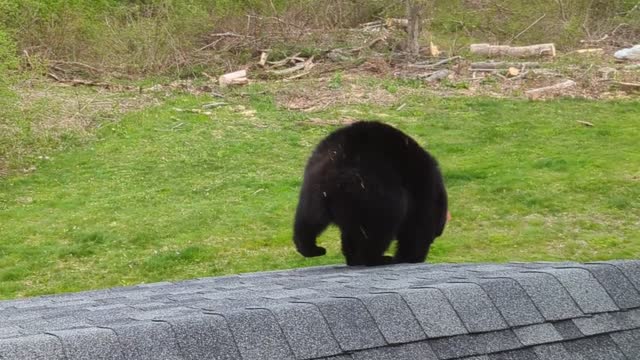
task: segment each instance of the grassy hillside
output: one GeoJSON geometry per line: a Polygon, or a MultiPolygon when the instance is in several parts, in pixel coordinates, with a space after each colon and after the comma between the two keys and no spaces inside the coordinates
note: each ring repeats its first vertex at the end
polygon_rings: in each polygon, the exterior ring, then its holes
{"type": "MultiPolygon", "coordinates": [[[[304,260],[291,246],[291,224],[304,162],[316,142],[334,128],[322,124],[324,120],[354,117],[387,121],[410,134],[440,160],[449,190],[453,219],[442,237],[435,242],[430,258],[431,262],[545,260],[590,260],[637,257],[640,252],[640,155],[637,140],[640,136],[640,104],[636,102],[593,102],[573,100],[538,102],[476,98],[441,98],[407,95],[385,105],[334,106],[313,115],[281,108],[264,84],[243,88],[230,106],[214,109],[210,115],[175,110],[202,108],[211,98],[186,96],[149,109],[127,114],[121,121],[100,128],[95,141],[41,159],[34,174],[10,177],[0,181],[0,294],[2,298],[98,288],[135,283],[343,262],[336,229],[329,230],[319,241],[330,252],[324,257],[304,260]],[[583,126],[577,120],[592,122],[594,127],[583,126]]],[[[370,86],[402,93],[403,83],[380,84],[371,79],[370,86]]]]}

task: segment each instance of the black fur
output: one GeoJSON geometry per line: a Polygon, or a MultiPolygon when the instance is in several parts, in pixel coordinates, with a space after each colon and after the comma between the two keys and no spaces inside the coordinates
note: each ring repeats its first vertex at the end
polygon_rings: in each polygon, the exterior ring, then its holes
{"type": "Polygon", "coordinates": [[[306,166],[294,224],[294,242],[298,251],[305,257],[325,255],[325,249],[316,245],[316,238],[332,222],[340,228],[342,241],[342,250],[348,265],[378,265],[396,262],[423,262],[434,239],[442,234],[447,218],[447,196],[442,177],[436,161],[411,138],[393,127],[377,122],[358,122],[334,132],[321,141],[312,154],[306,166]],[[393,258],[383,255],[394,238],[398,240],[397,252],[393,258]]]}

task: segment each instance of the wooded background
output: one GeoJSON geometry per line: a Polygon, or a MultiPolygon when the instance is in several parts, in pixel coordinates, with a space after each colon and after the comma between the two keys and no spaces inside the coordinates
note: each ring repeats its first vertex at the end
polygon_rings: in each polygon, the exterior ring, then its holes
{"type": "MultiPolygon", "coordinates": [[[[260,50],[267,48],[285,53],[296,51],[309,55],[358,40],[353,30],[361,24],[382,19],[406,17],[407,1],[360,0],[219,0],[0,0],[0,69],[15,68],[19,59],[33,67],[52,61],[83,63],[89,72],[109,71],[127,75],[142,75],[168,73],[189,76],[213,66],[227,69],[260,55],[260,50]]],[[[626,46],[638,41],[640,30],[640,3],[636,0],[543,0],[527,1],[505,0],[412,0],[425,10],[420,42],[428,44],[430,40],[454,55],[474,42],[509,44],[524,44],[552,42],[562,51],[581,47],[587,42],[596,42],[604,37],[615,40],[614,45],[626,46]]]]}

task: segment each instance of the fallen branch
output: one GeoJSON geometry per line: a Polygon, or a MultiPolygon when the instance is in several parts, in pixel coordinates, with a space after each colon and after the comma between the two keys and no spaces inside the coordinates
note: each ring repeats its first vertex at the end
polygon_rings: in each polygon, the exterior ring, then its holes
{"type": "Polygon", "coordinates": [[[226,32],[224,33],[211,34],[210,36],[213,37],[217,37],[219,38],[210,43],[198,49],[197,51],[202,51],[209,48],[214,46],[218,43],[225,38],[229,37],[244,38],[253,37],[251,36],[243,35],[230,32],[226,32]]]}
{"type": "Polygon", "coordinates": [[[512,42],[523,34],[527,31],[534,26],[545,17],[546,17],[546,13],[545,13],[531,24],[511,39],[510,39],[508,43],[510,43],[512,42]]]}
{"type": "Polygon", "coordinates": [[[102,82],[96,82],[88,80],[78,79],[65,79],[60,77],[53,73],[46,74],[51,78],[58,82],[69,85],[74,86],[85,86],[98,87],[110,90],[128,90],[139,89],[138,87],[125,85],[113,84],[102,82]]]}
{"type": "Polygon", "coordinates": [[[546,56],[555,57],[556,55],[555,45],[551,42],[546,44],[540,44],[527,46],[515,47],[504,45],[476,44],[470,44],[470,50],[472,54],[490,57],[495,57],[506,56],[523,58],[526,57],[542,57],[546,56]]]}
{"type": "Polygon", "coordinates": [[[420,63],[414,64],[410,64],[407,66],[411,68],[428,69],[434,69],[438,67],[446,64],[452,61],[457,60],[461,58],[460,56],[454,56],[449,58],[441,60],[435,63],[431,64],[418,64],[420,63]]]}
{"type": "Polygon", "coordinates": [[[288,77],[282,80],[287,81],[288,81],[296,79],[301,78],[311,73],[310,72],[309,70],[308,70],[306,70],[298,74],[288,77]]]}
{"type": "Polygon", "coordinates": [[[52,63],[57,66],[62,65],[77,66],[85,69],[88,70],[93,73],[102,73],[102,71],[101,70],[89,65],[80,62],[70,61],[53,61],[52,63]]]}
{"type": "Polygon", "coordinates": [[[573,53],[584,54],[587,53],[596,53],[600,54],[604,52],[604,49],[600,48],[589,48],[585,49],[579,49],[569,53],[573,53]]]}
{"type": "Polygon", "coordinates": [[[305,70],[309,70],[314,66],[313,61],[314,56],[311,56],[310,58],[303,62],[299,63],[294,66],[281,70],[272,70],[268,71],[269,73],[280,76],[283,75],[287,75],[303,69],[305,70]]]}
{"type": "Polygon", "coordinates": [[[291,62],[295,62],[294,59],[299,57],[300,53],[299,53],[294,54],[294,55],[281,60],[272,62],[268,61],[266,63],[270,65],[272,67],[279,67],[284,66],[291,62]]]}
{"type": "Polygon", "coordinates": [[[594,127],[594,124],[590,122],[586,121],[578,120],[576,122],[586,126],[589,127],[594,127]]]}
{"type": "Polygon", "coordinates": [[[549,86],[544,87],[530,90],[526,91],[525,94],[529,99],[534,100],[538,99],[546,95],[554,95],[559,93],[565,90],[575,87],[576,85],[575,81],[571,80],[566,80],[566,81],[549,86]]]}
{"type": "Polygon", "coordinates": [[[591,39],[580,40],[580,43],[596,43],[604,41],[609,38],[609,35],[607,34],[605,34],[599,39],[589,40],[591,39]]]}
{"type": "MultiPolygon", "coordinates": [[[[378,42],[382,42],[387,40],[386,36],[381,36],[369,42],[367,45],[351,49],[349,52],[354,53],[360,52],[361,51],[365,49],[370,49],[374,47],[378,42]]],[[[335,49],[331,51],[338,50],[339,49],[335,49]]]]}
{"type": "Polygon", "coordinates": [[[447,77],[450,73],[450,71],[446,69],[442,69],[435,72],[428,76],[424,79],[426,82],[434,82],[439,81],[447,77]]]}
{"type": "Polygon", "coordinates": [[[613,82],[612,85],[620,90],[628,93],[635,92],[639,92],[640,90],[640,83],[617,82],[616,82],[613,82]]]}

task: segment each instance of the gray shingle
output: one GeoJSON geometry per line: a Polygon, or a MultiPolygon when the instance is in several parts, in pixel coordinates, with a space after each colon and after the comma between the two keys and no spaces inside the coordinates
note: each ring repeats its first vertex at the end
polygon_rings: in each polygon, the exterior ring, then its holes
{"type": "Polygon", "coordinates": [[[530,298],[521,286],[514,279],[495,278],[497,279],[481,279],[475,280],[485,291],[501,313],[510,326],[520,326],[541,323],[544,319],[530,298]]]}
{"type": "Polygon", "coordinates": [[[107,359],[113,360],[120,359],[125,359],[122,354],[116,335],[113,331],[107,329],[93,328],[86,328],[84,329],[77,329],[56,331],[51,333],[59,338],[63,345],[64,351],[69,360],[96,359],[94,360],[107,359]]]}
{"type": "Polygon", "coordinates": [[[617,345],[622,352],[630,359],[640,359],[640,329],[636,329],[634,330],[615,333],[609,335],[617,345]]]}
{"type": "Polygon", "coordinates": [[[640,321],[635,320],[634,310],[626,312],[609,313],[595,314],[588,317],[584,317],[573,319],[573,321],[583,334],[588,335],[586,336],[605,333],[624,330],[629,330],[640,326],[640,321]]]}
{"type": "Polygon", "coordinates": [[[615,302],[621,309],[629,309],[631,308],[640,307],[640,294],[626,276],[615,266],[608,264],[585,264],[584,268],[588,269],[605,289],[615,302]]]}
{"type": "Polygon", "coordinates": [[[564,345],[570,355],[575,355],[579,356],[581,360],[627,360],[627,359],[610,337],[606,335],[577,340],[564,343],[564,345]]]}
{"type": "Polygon", "coordinates": [[[575,356],[570,355],[562,344],[559,343],[555,344],[548,344],[532,347],[533,350],[538,356],[541,360],[580,360],[575,356]]]}
{"type": "Polygon", "coordinates": [[[619,309],[605,290],[596,279],[588,270],[578,269],[563,269],[541,270],[540,271],[550,274],[559,280],[575,301],[583,312],[588,313],[594,313],[616,311],[619,309]]]}
{"type": "Polygon", "coordinates": [[[294,358],[291,350],[274,316],[270,311],[262,309],[255,309],[251,310],[243,311],[222,314],[227,321],[231,330],[243,360],[280,359],[285,360],[294,358]]]}
{"type": "Polygon", "coordinates": [[[94,325],[99,326],[105,326],[116,323],[127,323],[132,321],[131,317],[132,317],[135,311],[134,309],[127,306],[128,307],[93,311],[85,314],[85,318],[94,325]]]}
{"type": "Polygon", "coordinates": [[[23,335],[23,329],[20,328],[16,326],[2,326],[4,327],[0,327],[0,339],[6,338],[17,337],[21,335],[23,335]]]}
{"type": "Polygon", "coordinates": [[[320,310],[327,322],[341,348],[348,351],[372,348],[387,345],[375,322],[362,302],[358,299],[344,298],[331,298],[329,299],[307,300],[307,302],[315,304],[320,310]]]}
{"type": "Polygon", "coordinates": [[[20,322],[20,327],[28,331],[48,332],[49,331],[61,330],[74,328],[91,327],[91,324],[87,321],[74,316],[63,316],[61,317],[53,317],[46,319],[34,319],[20,322]]]}
{"type": "Polygon", "coordinates": [[[558,341],[562,341],[563,339],[561,335],[557,331],[552,324],[548,323],[540,324],[531,325],[514,329],[515,334],[522,343],[527,346],[536,345],[558,341]]]}
{"type": "Polygon", "coordinates": [[[310,289],[303,288],[301,289],[288,289],[268,294],[262,295],[262,297],[270,299],[278,299],[293,298],[297,298],[307,296],[319,296],[318,291],[310,289]]]}
{"type": "Polygon", "coordinates": [[[603,262],[605,263],[612,264],[618,267],[626,276],[633,284],[635,286],[636,290],[640,291],[640,260],[635,260],[631,261],[615,261],[603,262]]]}
{"type": "Polygon", "coordinates": [[[508,330],[499,331],[477,334],[456,336],[438,339],[430,340],[431,347],[440,359],[455,359],[467,356],[471,356],[484,355],[492,353],[517,349],[523,346],[512,331],[508,330]]]}
{"type": "Polygon", "coordinates": [[[367,268],[327,267],[305,271],[271,272],[182,282],[175,284],[159,284],[0,302],[0,359],[85,358],[186,359],[248,360],[255,359],[315,359],[390,358],[434,357],[437,353],[443,359],[478,360],[538,357],[547,360],[568,360],[637,358],[640,326],[640,294],[637,289],[640,262],[617,262],[585,264],[557,263],[491,265],[475,264],[414,264],[367,268]]]}
{"type": "Polygon", "coordinates": [[[538,355],[531,349],[521,349],[517,350],[499,353],[489,355],[489,360],[539,360],[538,355]]]}
{"type": "Polygon", "coordinates": [[[560,320],[574,318],[584,314],[578,308],[574,301],[564,288],[552,275],[541,273],[534,273],[518,273],[511,276],[514,279],[522,286],[533,301],[536,306],[547,320],[560,320]]]}
{"type": "Polygon", "coordinates": [[[391,344],[411,342],[426,339],[426,335],[420,326],[407,304],[400,295],[393,293],[387,293],[383,294],[373,294],[357,296],[365,305],[377,324],[387,342],[391,344]]]}
{"type": "Polygon", "coordinates": [[[151,360],[160,358],[171,360],[180,358],[177,343],[173,332],[169,324],[160,322],[153,322],[145,321],[122,325],[117,325],[108,327],[116,334],[125,359],[151,360]]]}
{"type": "Polygon", "coordinates": [[[558,333],[561,335],[564,340],[571,340],[581,338],[585,336],[578,328],[572,320],[563,320],[553,323],[553,324],[558,333]]]}
{"type": "Polygon", "coordinates": [[[311,304],[295,303],[269,307],[269,309],[275,316],[294,354],[297,359],[307,359],[319,357],[336,355],[341,353],[340,347],[334,338],[327,324],[317,306],[311,304]]]}
{"type": "Polygon", "coordinates": [[[199,313],[201,312],[196,309],[179,306],[174,307],[170,307],[152,310],[148,310],[144,311],[143,310],[133,311],[130,317],[133,319],[142,321],[147,320],[159,320],[174,317],[186,316],[199,313]]]}
{"type": "Polygon", "coordinates": [[[455,311],[440,290],[429,288],[424,289],[406,290],[400,293],[409,306],[428,337],[433,338],[463,334],[469,333],[466,329],[455,311]]]}
{"type": "Polygon", "coordinates": [[[185,360],[199,360],[203,359],[214,360],[241,360],[240,355],[226,322],[222,316],[216,315],[205,315],[203,316],[194,316],[175,318],[166,320],[171,326],[175,334],[178,345],[182,355],[185,360]]]}
{"type": "Polygon", "coordinates": [[[446,283],[433,286],[442,291],[466,326],[470,333],[483,332],[506,329],[508,326],[485,292],[479,285],[470,283],[446,283]]]}
{"type": "Polygon", "coordinates": [[[36,360],[46,359],[49,360],[67,360],[61,343],[59,339],[53,335],[46,334],[38,335],[9,339],[0,339],[0,353],[5,359],[36,360]]]}
{"type": "Polygon", "coordinates": [[[439,360],[427,342],[418,342],[416,343],[412,343],[375,349],[359,351],[352,354],[354,360],[414,360],[418,359],[423,360],[439,360]]]}

